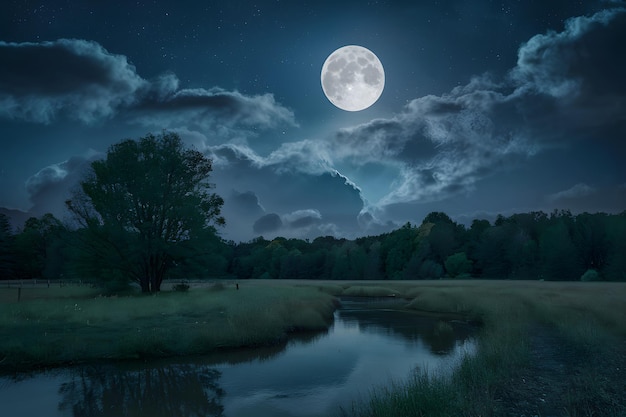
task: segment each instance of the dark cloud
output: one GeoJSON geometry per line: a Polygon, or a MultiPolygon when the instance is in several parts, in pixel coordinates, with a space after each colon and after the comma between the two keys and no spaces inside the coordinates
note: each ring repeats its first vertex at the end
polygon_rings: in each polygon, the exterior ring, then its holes
{"type": "Polygon", "coordinates": [[[227,193],[221,193],[225,201],[222,211],[226,221],[226,228],[227,234],[223,235],[230,240],[247,241],[252,237],[253,223],[266,213],[255,192],[251,191],[240,192],[234,189],[227,193]]]}
{"type": "Polygon", "coordinates": [[[541,116],[537,117],[530,100],[523,100],[524,97],[534,98],[541,97],[544,101],[544,107],[548,104],[549,116],[554,129],[561,128],[569,132],[590,127],[598,128],[607,124],[612,124],[617,120],[626,121],[626,85],[623,81],[623,75],[626,71],[626,55],[620,52],[626,38],[626,9],[618,8],[603,11],[589,17],[580,17],[569,19],[566,23],[564,31],[534,36],[519,49],[517,66],[510,72],[510,78],[517,86],[517,92],[511,96],[520,101],[519,105],[524,114],[533,116],[530,120],[545,120],[545,110],[540,108],[541,116]]]}
{"type": "Polygon", "coordinates": [[[271,239],[279,236],[289,238],[311,239],[323,235],[331,235],[338,236],[342,234],[344,228],[335,224],[324,222],[319,211],[314,209],[306,209],[280,215],[273,213],[267,214],[257,219],[253,225],[253,231],[257,236],[261,235],[267,239],[271,239]]]}
{"type": "Polygon", "coordinates": [[[137,92],[145,87],[146,82],[136,74],[135,69],[124,56],[111,54],[97,43],[83,40],[61,39],[53,42],[29,43],[12,43],[0,42],[0,93],[0,116],[44,123],[49,123],[60,114],[88,123],[114,115],[119,107],[131,105],[135,101],[137,92]]]}
{"type": "Polygon", "coordinates": [[[252,216],[257,217],[265,212],[261,205],[257,196],[253,191],[239,192],[236,190],[232,190],[231,194],[225,198],[231,212],[233,212],[243,216],[252,216]]]}
{"type": "Polygon", "coordinates": [[[210,130],[222,138],[229,138],[236,135],[233,130],[245,130],[248,136],[253,135],[255,129],[268,129],[283,125],[296,126],[293,112],[276,102],[272,94],[249,96],[244,95],[236,91],[232,92],[216,87],[209,89],[200,88],[194,89],[179,89],[178,80],[172,73],[157,79],[150,87],[147,93],[131,111],[130,118],[139,123],[150,126],[157,126],[163,128],[176,128],[181,126],[205,130],[210,130]]]}
{"type": "Polygon", "coordinates": [[[511,75],[522,88],[531,88],[542,93],[555,97],[579,101],[592,97],[605,96],[621,98],[626,91],[626,86],[620,79],[626,66],[626,57],[618,49],[626,37],[626,14],[622,8],[602,11],[590,17],[578,17],[567,20],[563,32],[551,32],[533,37],[520,48],[516,67],[511,75]]]}
{"type": "Polygon", "coordinates": [[[308,228],[312,226],[320,224],[322,221],[322,217],[318,210],[311,209],[306,210],[299,210],[292,213],[287,214],[283,216],[284,223],[290,228],[297,229],[304,228],[308,228]]]}
{"type": "Polygon", "coordinates": [[[0,116],[40,123],[49,123],[60,115],[88,123],[118,115],[123,110],[127,121],[163,129],[190,128],[211,129],[217,137],[236,137],[241,129],[247,135],[253,135],[257,129],[267,129],[282,125],[296,126],[293,112],[276,102],[272,94],[247,96],[236,91],[229,91],[216,87],[209,89],[181,89],[177,76],[169,72],[151,80],[144,80],[123,55],[112,54],[96,42],[76,39],[62,39],[52,42],[30,43],[12,43],[0,42],[0,108],[0,116]]]}
{"type": "MultiPolygon", "coordinates": [[[[324,221],[320,212],[316,209],[304,209],[284,214],[280,216],[280,227],[265,231],[264,237],[270,239],[279,236],[288,238],[309,239],[314,239],[320,236],[326,236],[330,235],[340,237],[346,237],[346,231],[350,228],[350,224],[337,224],[330,222],[324,221]]],[[[258,227],[254,230],[257,231],[258,227]]]]}
{"type": "Polygon", "coordinates": [[[263,216],[254,222],[253,229],[254,233],[261,235],[268,233],[274,233],[278,231],[282,228],[283,224],[281,219],[279,215],[275,213],[271,213],[263,216]]]}

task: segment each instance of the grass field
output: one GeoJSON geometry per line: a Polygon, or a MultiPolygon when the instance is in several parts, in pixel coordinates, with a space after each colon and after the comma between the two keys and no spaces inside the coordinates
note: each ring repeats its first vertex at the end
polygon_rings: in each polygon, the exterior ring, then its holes
{"type": "Polygon", "coordinates": [[[195,288],[187,292],[163,292],[155,296],[132,295],[121,297],[101,297],[96,290],[88,287],[24,288],[21,293],[21,301],[17,302],[17,288],[0,288],[0,371],[22,370],[37,367],[109,359],[146,358],[204,353],[215,349],[270,344],[283,340],[288,332],[300,330],[326,329],[331,320],[335,305],[333,297],[314,288],[279,286],[244,286],[238,291],[233,285],[219,286],[195,288]]]}

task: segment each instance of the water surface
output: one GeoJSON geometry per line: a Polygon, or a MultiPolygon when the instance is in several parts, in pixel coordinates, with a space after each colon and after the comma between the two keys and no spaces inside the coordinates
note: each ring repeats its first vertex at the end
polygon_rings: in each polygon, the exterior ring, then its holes
{"type": "Polygon", "coordinates": [[[353,401],[366,397],[373,388],[407,378],[414,369],[427,369],[431,372],[448,372],[465,353],[470,353],[476,348],[471,337],[472,327],[459,323],[452,323],[455,332],[437,332],[436,320],[404,312],[366,307],[362,303],[344,299],[342,308],[335,313],[334,323],[326,332],[294,336],[284,345],[258,349],[239,350],[189,359],[107,365],[95,365],[67,368],[21,376],[16,379],[0,378],[0,406],[3,415],[18,417],[44,416],[105,417],[133,416],[142,417],[200,416],[311,417],[337,415],[340,407],[349,407],[353,401]]]}

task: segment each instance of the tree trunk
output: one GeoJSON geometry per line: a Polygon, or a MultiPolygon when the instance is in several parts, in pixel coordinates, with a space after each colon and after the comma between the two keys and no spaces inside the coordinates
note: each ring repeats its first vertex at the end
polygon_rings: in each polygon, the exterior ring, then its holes
{"type": "Polygon", "coordinates": [[[140,284],[142,293],[149,293],[150,291],[150,287],[149,278],[147,277],[142,277],[140,284]]]}
{"type": "Polygon", "coordinates": [[[151,291],[152,293],[156,293],[160,291],[160,284],[156,271],[152,271],[150,281],[151,281],[150,286],[151,284],[151,291]]]}

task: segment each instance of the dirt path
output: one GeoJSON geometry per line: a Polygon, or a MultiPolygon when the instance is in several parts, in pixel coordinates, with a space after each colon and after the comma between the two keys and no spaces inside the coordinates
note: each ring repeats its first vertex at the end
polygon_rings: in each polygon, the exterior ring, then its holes
{"type": "Polygon", "coordinates": [[[529,337],[530,359],[529,366],[521,370],[511,379],[507,385],[495,393],[496,404],[493,416],[522,417],[626,416],[626,342],[614,347],[612,355],[597,355],[590,351],[575,347],[548,325],[538,324],[531,329],[529,337]]]}

